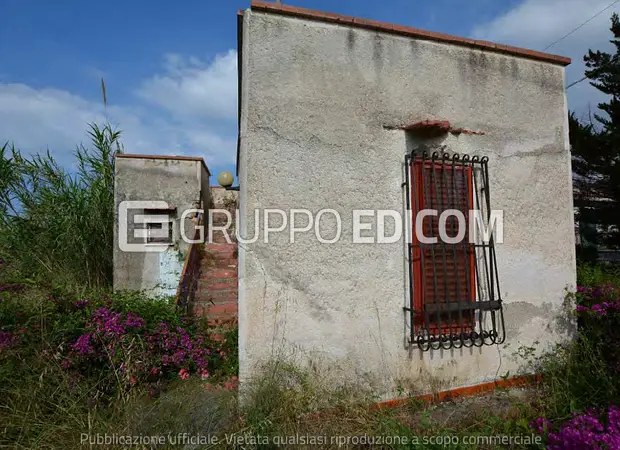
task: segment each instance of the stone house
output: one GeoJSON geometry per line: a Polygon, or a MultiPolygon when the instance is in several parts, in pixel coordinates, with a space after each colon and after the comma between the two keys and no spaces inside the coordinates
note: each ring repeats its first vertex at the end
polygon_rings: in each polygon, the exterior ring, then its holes
{"type": "MultiPolygon", "coordinates": [[[[240,379],[243,384],[271,360],[284,358],[319,372],[335,383],[367,384],[385,399],[404,388],[423,393],[438,389],[474,389],[520,368],[513,354],[522,345],[542,350],[571,336],[572,326],[563,313],[564,294],[575,285],[575,240],[564,68],[571,60],[555,55],[290,6],[255,1],[238,15],[239,106],[237,242],[216,234],[204,244],[181,240],[181,230],[191,237],[201,223],[211,232],[223,225],[208,214],[209,210],[230,208],[237,200],[237,192],[209,187],[209,171],[201,158],[125,155],[117,157],[115,202],[158,200],[164,203],[132,212],[136,215],[156,214],[163,225],[141,231],[141,243],[158,246],[161,252],[115,250],[115,289],[142,289],[164,295],[176,295],[179,302],[213,319],[239,318],[240,379]],[[202,216],[184,214],[192,208],[202,209],[202,216]]],[[[136,222],[118,214],[117,243],[123,221],[136,222]]]]}
{"type": "MultiPolygon", "coordinates": [[[[373,21],[271,3],[253,2],[249,9],[239,12],[239,141],[237,166],[240,190],[239,234],[248,241],[239,246],[239,329],[241,382],[249,379],[261,365],[275,358],[292,358],[340,382],[367,383],[388,399],[400,385],[428,392],[428,380],[445,389],[479,385],[515,371],[520,363],[511,357],[518,346],[533,346],[540,350],[568,338],[571,328],[561,313],[566,290],[575,287],[575,241],[564,68],[571,60],[560,56],[373,21]],[[462,213],[469,229],[496,210],[503,214],[503,238],[424,242],[414,230],[418,214],[425,209],[462,213]],[[284,210],[285,216],[273,214],[270,229],[304,228],[323,211],[319,226],[297,235],[293,244],[287,230],[262,239],[268,223],[263,220],[266,209],[284,210]],[[388,237],[402,228],[402,239],[380,243],[372,233],[386,216],[378,211],[396,211],[381,229],[388,237]],[[287,212],[303,208],[312,214],[294,218],[287,212]],[[368,239],[360,244],[360,221],[368,239]],[[262,237],[252,241],[256,229],[262,237]],[[482,216],[468,215],[474,209],[482,216]]],[[[436,236],[442,225],[435,215],[419,221],[423,237],[436,236]]],[[[442,224],[456,231],[449,217],[442,224]]]]}

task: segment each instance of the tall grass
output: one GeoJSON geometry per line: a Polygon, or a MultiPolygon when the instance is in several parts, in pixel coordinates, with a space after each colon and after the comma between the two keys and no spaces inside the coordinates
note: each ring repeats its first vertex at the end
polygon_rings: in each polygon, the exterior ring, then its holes
{"type": "Polygon", "coordinates": [[[0,256],[19,272],[20,276],[40,281],[53,280],[58,283],[64,283],[89,287],[104,287],[111,286],[114,214],[114,158],[116,153],[121,151],[120,132],[114,130],[108,125],[101,127],[91,124],[88,133],[91,139],[91,149],[80,145],[76,150],[76,173],[70,173],[58,164],[49,152],[44,155],[25,156],[8,143],[0,147],[0,256]]]}

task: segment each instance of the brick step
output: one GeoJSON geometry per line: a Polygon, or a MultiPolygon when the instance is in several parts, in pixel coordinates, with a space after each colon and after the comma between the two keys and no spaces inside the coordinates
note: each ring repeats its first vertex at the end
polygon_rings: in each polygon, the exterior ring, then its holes
{"type": "Polygon", "coordinates": [[[204,274],[211,270],[236,270],[237,266],[237,259],[231,259],[220,259],[207,261],[203,261],[201,265],[201,272],[204,274]]]}
{"type": "MultiPolygon", "coordinates": [[[[219,232],[214,232],[212,236],[211,243],[228,243],[228,241],[226,241],[225,236],[223,233],[218,231],[219,232]]],[[[236,237],[234,232],[229,230],[228,235],[228,236],[231,242],[236,245],[236,237]]]]}
{"type": "MultiPolygon", "coordinates": [[[[212,231],[210,240],[206,241],[203,248],[203,256],[200,266],[200,276],[193,306],[194,314],[206,317],[212,326],[218,326],[235,322],[238,316],[238,245],[235,238],[234,215],[233,216],[233,225],[229,226],[226,232],[231,242],[226,239],[226,235],[221,231],[212,231]]],[[[226,218],[222,215],[214,215],[212,225],[222,226],[226,224],[226,218]]]]}
{"type": "Polygon", "coordinates": [[[228,264],[237,265],[237,258],[216,257],[212,257],[204,257],[201,262],[201,266],[205,271],[215,267],[215,265],[220,264],[228,264]]]}
{"type": "Polygon", "coordinates": [[[237,280],[229,278],[215,278],[211,279],[203,280],[198,284],[202,289],[214,291],[217,290],[227,290],[233,288],[237,288],[237,280]]]}
{"type": "MultiPolygon", "coordinates": [[[[205,257],[201,262],[201,266],[205,272],[216,267],[214,266],[231,265],[237,266],[237,258],[227,257],[224,256],[220,257],[205,257]]],[[[224,267],[218,267],[221,268],[226,268],[224,267]]]]}
{"type": "Polygon", "coordinates": [[[233,301],[219,304],[203,303],[204,302],[195,303],[193,307],[194,314],[212,319],[221,320],[233,319],[237,317],[238,311],[237,302],[231,302],[233,301]]]}
{"type": "Polygon", "coordinates": [[[213,304],[222,303],[230,301],[236,302],[238,298],[238,293],[236,289],[230,289],[232,290],[220,291],[204,291],[200,290],[195,297],[195,302],[200,304],[200,302],[213,304]]]}
{"type": "Polygon", "coordinates": [[[222,278],[233,279],[231,278],[237,279],[237,269],[214,268],[208,267],[207,270],[203,270],[200,277],[201,280],[218,279],[222,278]]]}
{"type": "Polygon", "coordinates": [[[210,269],[236,269],[237,267],[237,260],[229,260],[231,261],[224,260],[220,260],[222,261],[217,261],[208,267],[210,269]]]}
{"type": "Polygon", "coordinates": [[[205,247],[204,255],[202,259],[205,262],[221,260],[232,260],[232,259],[236,260],[238,253],[236,245],[224,244],[207,244],[205,247]]]}
{"type": "Polygon", "coordinates": [[[202,307],[206,309],[215,314],[222,314],[232,312],[237,312],[237,302],[233,301],[226,302],[213,304],[209,302],[196,302],[195,305],[197,307],[202,307]]]}
{"type": "Polygon", "coordinates": [[[206,243],[205,246],[205,250],[211,251],[214,252],[223,252],[236,251],[237,249],[237,244],[235,243],[206,243]]]}
{"type": "Polygon", "coordinates": [[[237,282],[235,281],[234,283],[228,284],[224,286],[223,282],[221,287],[213,288],[212,286],[208,286],[203,282],[199,282],[198,289],[195,295],[197,299],[199,299],[204,296],[206,300],[217,298],[224,298],[226,297],[237,298],[237,282]]]}

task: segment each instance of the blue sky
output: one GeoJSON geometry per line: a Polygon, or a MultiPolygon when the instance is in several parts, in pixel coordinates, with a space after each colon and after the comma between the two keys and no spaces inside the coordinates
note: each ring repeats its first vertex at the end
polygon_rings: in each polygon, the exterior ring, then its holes
{"type": "MultiPolygon", "coordinates": [[[[182,154],[203,156],[214,174],[224,169],[234,171],[236,145],[236,11],[249,7],[249,0],[238,1],[186,0],[182,2],[132,0],[99,2],[67,1],[1,0],[0,15],[3,19],[0,35],[0,142],[12,141],[26,153],[48,149],[64,164],[70,164],[74,146],[85,139],[84,131],[88,122],[109,120],[123,131],[125,150],[130,153],[182,154]],[[100,77],[105,77],[109,106],[105,112],[101,100],[100,77]]],[[[611,0],[438,0],[431,2],[404,0],[384,0],[380,2],[309,0],[284,0],[286,4],[356,16],[453,34],[491,40],[540,50],[609,4],[611,0]]],[[[618,4],[548,51],[574,58],[567,72],[567,82],[580,78],[583,72],[582,56],[589,47],[609,49],[609,14],[620,9],[618,4]]],[[[582,115],[602,97],[584,82],[568,90],[569,107],[582,115]]]]}

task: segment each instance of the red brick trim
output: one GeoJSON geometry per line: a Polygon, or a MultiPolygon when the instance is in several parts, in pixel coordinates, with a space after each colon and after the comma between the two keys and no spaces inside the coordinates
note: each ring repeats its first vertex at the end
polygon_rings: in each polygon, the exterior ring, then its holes
{"type": "Polygon", "coordinates": [[[423,121],[417,122],[404,126],[402,129],[410,132],[428,137],[438,136],[445,133],[449,132],[451,128],[450,122],[446,120],[427,120],[423,121]]]}
{"type": "Polygon", "coordinates": [[[425,137],[436,137],[446,133],[450,133],[456,135],[464,134],[469,135],[485,135],[486,131],[475,131],[463,128],[453,128],[448,120],[425,120],[423,121],[416,122],[402,126],[384,126],[384,128],[393,130],[398,129],[407,131],[425,137]]]}
{"type": "Polygon", "coordinates": [[[450,133],[457,135],[461,134],[472,135],[484,135],[487,133],[484,131],[475,131],[462,128],[458,128],[454,129],[454,128],[450,130],[450,133]]]}
{"type": "Polygon", "coordinates": [[[250,7],[256,11],[293,16],[306,19],[339,24],[406,36],[421,39],[447,43],[516,56],[565,66],[571,63],[570,58],[528,49],[520,48],[491,42],[460,37],[398,25],[337,14],[323,12],[286,5],[253,0],[250,7]]]}
{"type": "MultiPolygon", "coordinates": [[[[406,404],[413,399],[420,401],[428,405],[436,404],[454,399],[479,395],[491,392],[498,388],[506,389],[536,385],[542,379],[540,375],[531,375],[529,376],[520,376],[497,380],[466,387],[457,388],[440,392],[433,394],[428,394],[404,398],[399,398],[376,403],[369,405],[369,410],[382,410],[388,408],[396,408],[406,404]]],[[[336,411],[332,409],[325,411],[321,411],[307,414],[306,417],[318,420],[336,411]]]]}
{"type": "Polygon", "coordinates": [[[138,159],[146,159],[169,160],[192,161],[201,162],[203,166],[206,170],[210,177],[211,174],[203,158],[199,157],[186,156],[178,155],[157,155],[135,154],[129,154],[123,153],[115,155],[117,158],[138,159]]]}
{"type": "MultiPolygon", "coordinates": [[[[487,382],[471,386],[463,387],[439,392],[435,394],[427,394],[414,397],[417,400],[427,403],[433,404],[457,398],[467,397],[487,393],[499,388],[512,388],[533,385],[541,381],[541,375],[535,375],[531,376],[519,376],[487,382]]],[[[405,398],[403,399],[395,399],[377,403],[373,407],[379,409],[397,407],[406,403],[409,399],[405,398]]]]}

